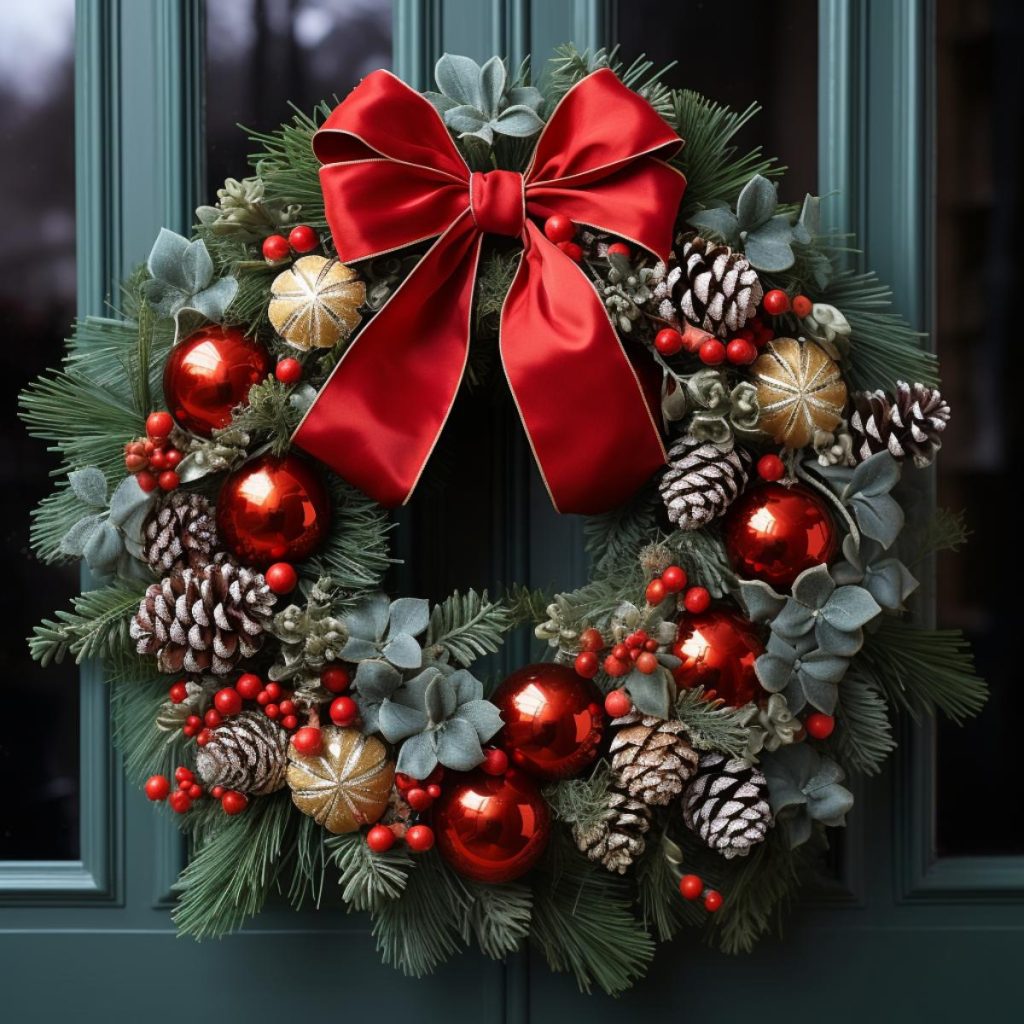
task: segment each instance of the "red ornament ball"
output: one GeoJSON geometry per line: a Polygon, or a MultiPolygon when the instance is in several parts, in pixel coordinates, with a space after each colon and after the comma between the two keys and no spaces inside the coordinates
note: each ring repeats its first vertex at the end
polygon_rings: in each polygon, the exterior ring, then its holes
{"type": "Polygon", "coordinates": [[[291,741],[296,751],[300,754],[312,757],[320,751],[322,744],[322,734],[319,728],[311,726],[306,726],[295,732],[291,741]]]}
{"type": "Polygon", "coordinates": [[[366,842],[371,851],[378,854],[386,852],[394,845],[395,839],[394,832],[386,826],[382,825],[375,825],[366,833],[366,842]]]}
{"type": "Polygon", "coordinates": [[[279,360],[275,367],[274,373],[277,380],[287,385],[296,383],[302,378],[302,364],[296,359],[291,357],[287,357],[279,360]]]}
{"type": "Polygon", "coordinates": [[[774,454],[766,454],[759,459],[756,466],[758,475],[764,480],[770,482],[775,482],[781,479],[785,474],[785,465],[780,457],[774,454]]]}
{"type": "Polygon", "coordinates": [[[700,876],[693,874],[687,874],[680,879],[679,888],[681,895],[686,899],[692,901],[698,899],[702,894],[704,887],[704,883],[700,876]]]}
{"type": "Polygon", "coordinates": [[[623,717],[631,712],[633,708],[633,703],[629,694],[624,689],[617,689],[609,692],[605,698],[605,710],[608,716],[613,719],[623,717]]]}
{"type": "Polygon", "coordinates": [[[817,712],[808,716],[804,723],[807,732],[813,739],[823,740],[829,737],[835,729],[835,720],[833,716],[817,712]]]}
{"type": "Polygon", "coordinates": [[[593,683],[581,677],[569,666],[543,663],[529,666],[514,673],[503,682],[491,699],[501,712],[505,725],[499,737],[513,764],[542,779],[553,780],[578,774],[596,759],[604,730],[604,718],[601,695],[593,683]]]}
{"type": "Polygon", "coordinates": [[[701,361],[707,365],[718,365],[725,361],[727,354],[726,346],[720,341],[716,339],[709,339],[701,344],[698,354],[701,361]]]}
{"type": "Polygon", "coordinates": [[[177,425],[199,436],[210,437],[213,430],[227,425],[233,407],[246,401],[251,387],[266,377],[271,367],[270,356],[263,344],[252,338],[247,338],[239,328],[208,325],[183,340],[172,349],[165,368],[163,385],[166,404],[177,425]]]}
{"type": "Polygon", "coordinates": [[[173,427],[173,420],[170,414],[164,411],[152,412],[147,418],[146,425],[146,430],[147,436],[153,439],[164,439],[168,437],[173,427]]]}
{"type": "Polygon", "coordinates": [[[283,235],[277,234],[272,234],[264,239],[262,246],[262,253],[266,261],[273,263],[280,262],[289,256],[291,249],[288,240],[283,235]]]}
{"type": "Polygon", "coordinates": [[[317,549],[325,537],[330,525],[330,503],[327,491],[320,477],[309,463],[293,455],[278,457],[266,454],[245,464],[225,481],[217,501],[217,524],[219,535],[229,551],[246,564],[264,566],[280,560],[301,561],[317,549]]]}
{"type": "Polygon", "coordinates": [[[320,677],[321,684],[329,693],[341,693],[348,689],[351,682],[351,676],[348,670],[341,666],[329,665],[322,670],[320,677]]]}
{"type": "Polygon", "coordinates": [[[544,225],[544,232],[548,239],[556,244],[571,241],[575,234],[575,229],[571,219],[558,213],[547,218],[544,225]]]}
{"type": "Polygon", "coordinates": [[[754,663],[765,649],[752,623],[727,610],[713,610],[701,615],[689,616],[681,621],[673,652],[682,662],[673,673],[678,686],[687,690],[702,685],[707,695],[713,690],[715,696],[731,706],[739,707],[755,699],[761,691],[754,669],[754,663]]]}
{"type": "Polygon", "coordinates": [[[691,587],[686,593],[684,597],[684,605],[687,611],[693,614],[701,614],[709,609],[711,601],[711,596],[708,590],[703,587],[691,587]]]}
{"type": "Polygon", "coordinates": [[[241,697],[247,700],[255,700],[262,688],[263,684],[259,676],[251,673],[246,673],[239,677],[235,684],[235,688],[241,697]]]}
{"type": "Polygon", "coordinates": [[[461,777],[446,789],[434,809],[434,819],[438,848],[442,856],[455,871],[464,876],[485,883],[504,883],[520,877],[536,864],[548,842],[551,826],[549,809],[536,783],[523,773],[511,770],[498,778],[478,771],[461,777]]]}
{"type": "Polygon", "coordinates": [[[225,790],[220,798],[222,808],[226,814],[233,816],[243,812],[248,805],[248,798],[243,794],[234,790],[225,790]]]}
{"type": "Polygon", "coordinates": [[[302,224],[295,227],[289,232],[288,241],[291,249],[300,254],[312,252],[319,245],[319,239],[316,231],[307,225],[302,224]]]}
{"type": "Polygon", "coordinates": [[[218,691],[214,697],[214,704],[216,708],[222,715],[229,716],[238,714],[242,710],[243,702],[242,696],[234,687],[225,687],[218,691]]]}
{"type": "Polygon", "coordinates": [[[145,784],[145,793],[149,800],[154,801],[161,801],[167,798],[171,789],[169,780],[164,775],[155,775],[148,778],[145,784]]]}
{"type": "Polygon", "coordinates": [[[586,679],[592,679],[596,676],[599,669],[599,660],[597,654],[592,651],[583,651],[575,658],[574,667],[577,674],[586,679]]]}
{"type": "Polygon", "coordinates": [[[672,356],[682,350],[683,346],[683,339],[681,334],[677,331],[670,328],[666,328],[658,332],[655,338],[654,343],[655,347],[659,353],[665,356],[672,356]]]}
{"type": "Polygon", "coordinates": [[[792,311],[797,317],[804,318],[810,315],[813,307],[813,303],[807,295],[799,294],[792,299],[792,311]]]}
{"type": "Polygon", "coordinates": [[[786,292],[781,289],[772,289],[764,295],[762,304],[764,309],[769,315],[776,316],[782,315],[788,311],[790,307],[790,301],[786,292]]]}
{"type": "Polygon", "coordinates": [[[289,593],[294,590],[298,582],[297,572],[289,562],[277,562],[268,567],[265,572],[265,578],[270,589],[275,593],[281,595],[289,593]]]}
{"type": "Polygon", "coordinates": [[[788,588],[801,572],[813,566],[827,562],[834,556],[837,544],[835,527],[825,500],[801,484],[791,487],[771,483],[751,490],[734,503],[727,514],[725,526],[725,545],[734,568],[743,579],[759,579],[778,589],[788,588]]]}
{"type": "Polygon", "coordinates": [[[435,834],[432,827],[418,823],[407,830],[405,836],[406,845],[414,852],[425,852],[431,849],[435,843],[435,834]]]}
{"type": "Polygon", "coordinates": [[[353,699],[345,696],[334,698],[330,706],[329,714],[333,723],[341,727],[347,727],[354,722],[358,714],[358,707],[353,699]]]}

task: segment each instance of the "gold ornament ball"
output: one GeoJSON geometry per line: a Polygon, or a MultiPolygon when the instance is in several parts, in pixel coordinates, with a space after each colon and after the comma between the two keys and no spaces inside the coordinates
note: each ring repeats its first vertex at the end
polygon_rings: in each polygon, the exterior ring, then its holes
{"type": "Polygon", "coordinates": [[[293,266],[276,277],[271,288],[272,297],[268,309],[269,319],[280,336],[293,347],[303,350],[332,347],[341,340],[347,339],[362,320],[358,310],[366,301],[366,290],[356,271],[339,261],[315,255],[299,258],[293,266]]]}
{"type": "Polygon", "coordinates": [[[384,744],[375,737],[363,735],[357,728],[321,727],[322,743],[319,753],[312,755],[301,754],[289,743],[286,778],[295,806],[333,834],[347,833],[377,821],[387,808],[395,773],[394,764],[390,761],[384,744]]]}
{"type": "Polygon", "coordinates": [[[751,369],[760,409],[758,428],[771,435],[776,442],[789,448],[802,448],[812,442],[816,431],[832,432],[841,420],[847,400],[847,388],[837,364],[820,345],[812,341],[801,341],[791,338],[777,338],[770,341],[751,369]]]}

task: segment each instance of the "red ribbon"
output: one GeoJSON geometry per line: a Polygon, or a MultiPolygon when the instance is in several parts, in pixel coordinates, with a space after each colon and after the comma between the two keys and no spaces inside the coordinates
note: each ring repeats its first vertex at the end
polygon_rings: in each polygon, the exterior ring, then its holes
{"type": "Polygon", "coordinates": [[[524,253],[501,314],[499,346],[507,379],[552,500],[559,511],[592,514],[620,505],[666,460],[660,434],[636,375],[597,293],[579,266],[548,240],[534,221],[556,214],[630,240],[665,259],[686,180],[658,157],[670,156],[682,143],[646,101],[624,86],[610,70],[599,70],[572,88],[557,106],[539,138],[528,172],[470,172],[438,113],[426,99],[385,70],[371,73],[332,113],[314,139],[328,222],[342,260],[363,261],[440,235],[416,267],[352,343],[295,433],[293,441],[386,506],[404,503],[413,491],[451,410],[467,362],[474,283],[484,233],[521,237],[524,253]]]}

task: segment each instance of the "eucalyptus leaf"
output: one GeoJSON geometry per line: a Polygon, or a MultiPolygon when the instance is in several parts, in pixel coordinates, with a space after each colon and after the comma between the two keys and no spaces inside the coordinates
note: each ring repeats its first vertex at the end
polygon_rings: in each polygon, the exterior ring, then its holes
{"type": "Polygon", "coordinates": [[[389,629],[391,633],[405,633],[411,636],[417,636],[425,631],[429,623],[429,603],[426,599],[414,598],[400,598],[391,603],[389,617],[389,629]]]}
{"type": "Polygon", "coordinates": [[[729,245],[736,245],[739,240],[740,226],[736,215],[726,207],[712,207],[700,211],[690,216],[689,223],[703,234],[718,236],[729,245]]]}
{"type": "Polygon", "coordinates": [[[411,670],[420,667],[423,655],[422,648],[415,638],[406,633],[399,633],[390,638],[383,648],[383,656],[399,669],[411,670]]]}
{"type": "Polygon", "coordinates": [[[791,246],[793,238],[792,228],[787,215],[777,215],[756,229],[748,232],[743,241],[743,250],[752,267],[768,272],[780,272],[791,268],[796,261],[791,246]]]}
{"type": "Polygon", "coordinates": [[[106,478],[102,471],[95,467],[87,467],[69,472],[68,479],[71,490],[80,501],[94,508],[106,508],[108,489],[106,478]]]}
{"type": "Polygon", "coordinates": [[[456,771],[470,771],[485,759],[477,732],[469,722],[456,718],[445,723],[437,733],[436,754],[438,762],[446,767],[456,771]]]}
{"type": "Polygon", "coordinates": [[[489,701],[482,699],[475,699],[462,704],[457,711],[457,718],[471,725],[475,730],[480,741],[485,742],[497,733],[504,725],[500,712],[496,706],[489,701]]]}
{"type": "Polygon", "coordinates": [[[736,210],[740,230],[752,231],[770,219],[776,210],[778,203],[776,186],[764,176],[758,174],[751,178],[741,191],[737,201],[736,210]]]}
{"type": "Polygon", "coordinates": [[[481,85],[481,67],[473,60],[466,56],[444,53],[435,64],[434,77],[442,94],[460,103],[483,109],[484,101],[481,85]]]}
{"type": "Polygon", "coordinates": [[[60,552],[68,556],[78,558],[82,557],[85,547],[102,521],[101,516],[93,514],[85,516],[72,525],[60,542],[60,552]]]}
{"type": "Polygon", "coordinates": [[[385,700],[379,705],[377,722],[379,730],[389,742],[395,743],[422,732],[428,726],[428,716],[423,710],[405,705],[394,700],[385,700]]]}
{"type": "Polygon", "coordinates": [[[423,779],[430,775],[437,765],[436,744],[436,737],[434,733],[421,733],[409,737],[402,743],[396,765],[396,770],[413,778],[423,779]]]}
{"type": "Polygon", "coordinates": [[[528,137],[537,133],[543,127],[543,123],[536,113],[530,108],[524,105],[514,105],[506,108],[490,123],[494,130],[504,135],[512,137],[528,137]]]}
{"type": "Polygon", "coordinates": [[[116,526],[126,526],[129,520],[140,512],[147,512],[156,501],[156,495],[151,492],[147,493],[140,487],[136,476],[132,475],[124,478],[112,494],[109,505],[109,520],[116,526]]]}
{"type": "Polygon", "coordinates": [[[93,531],[83,549],[82,555],[89,567],[98,572],[105,573],[113,573],[124,548],[121,538],[116,528],[105,520],[93,531]]]}

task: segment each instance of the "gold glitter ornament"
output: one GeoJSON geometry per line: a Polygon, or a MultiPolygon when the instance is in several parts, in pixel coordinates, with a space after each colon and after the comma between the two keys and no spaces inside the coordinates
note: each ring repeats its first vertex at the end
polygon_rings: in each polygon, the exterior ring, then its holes
{"type": "Polygon", "coordinates": [[[801,448],[813,442],[816,432],[832,432],[842,418],[847,399],[847,389],[837,364],[820,345],[813,341],[801,341],[791,338],[776,338],[769,343],[750,369],[756,386],[760,413],[757,428],[771,435],[776,442],[790,448],[801,448]]]}
{"type": "Polygon", "coordinates": [[[330,348],[340,341],[348,338],[362,320],[358,310],[366,301],[366,288],[355,270],[336,260],[310,254],[299,259],[287,270],[278,275],[272,284],[268,315],[275,329],[287,343],[299,349],[330,348]]]}
{"type": "Polygon", "coordinates": [[[394,765],[389,759],[384,744],[375,737],[363,735],[358,729],[323,726],[321,751],[314,755],[301,754],[289,743],[286,780],[297,808],[334,834],[347,833],[378,820],[387,808],[395,773],[394,765]]]}

